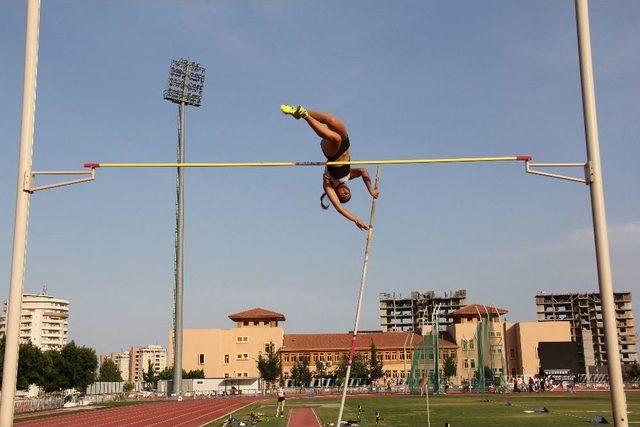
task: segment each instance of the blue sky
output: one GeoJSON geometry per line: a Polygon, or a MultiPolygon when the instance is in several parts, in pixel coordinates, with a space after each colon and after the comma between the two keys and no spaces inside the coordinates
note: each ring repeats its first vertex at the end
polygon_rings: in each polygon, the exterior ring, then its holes
{"type": "MultiPolygon", "coordinates": [[[[348,124],[354,159],[532,154],[537,161],[583,161],[585,156],[573,2],[443,1],[260,1],[175,1],[46,1],[42,5],[34,168],[39,170],[76,168],[88,161],[172,161],[175,157],[177,108],[161,98],[171,58],[188,57],[208,68],[202,107],[187,112],[187,159],[193,161],[323,160],[314,134],[302,123],[280,115],[280,103],[297,103],[335,113],[348,124]]],[[[534,294],[539,290],[597,290],[588,190],[585,186],[524,174],[521,163],[384,167],[361,328],[378,329],[378,293],[467,288],[470,301],[507,307],[509,320],[535,320],[534,294]]],[[[189,170],[186,178],[185,327],[231,327],[227,314],[259,305],[285,314],[287,332],[345,331],[351,328],[366,236],[334,212],[320,210],[321,169],[189,170]]],[[[32,199],[25,290],[36,292],[46,283],[51,294],[71,300],[70,336],[102,353],[151,342],[166,345],[172,318],[175,172],[171,170],[99,170],[96,182],[36,194],[32,199]]],[[[640,103],[640,3],[631,1],[591,3],[592,38],[604,176],[615,289],[635,291],[636,315],[639,307],[640,183],[640,103]]],[[[5,150],[0,159],[0,276],[0,298],[8,293],[22,86],[25,8],[22,1],[0,2],[0,93],[0,140],[5,150]]],[[[350,210],[366,218],[370,201],[364,190],[356,184],[350,210]]]]}

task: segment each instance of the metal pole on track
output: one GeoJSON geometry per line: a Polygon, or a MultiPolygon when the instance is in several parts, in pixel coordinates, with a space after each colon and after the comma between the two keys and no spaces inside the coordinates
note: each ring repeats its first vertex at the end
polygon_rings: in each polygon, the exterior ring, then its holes
{"type": "MultiPolygon", "coordinates": [[[[355,347],[358,330],[361,307],[368,268],[369,254],[372,240],[376,203],[377,199],[372,197],[369,225],[366,242],[364,259],[355,316],[354,327],[351,342],[347,369],[342,394],[337,424],[338,427],[341,425],[350,374],[352,365],[355,355],[355,347]]],[[[378,188],[381,169],[377,166],[375,182],[375,188],[378,188]]]]}
{"type": "Polygon", "coordinates": [[[626,397],[624,391],[618,340],[615,308],[610,259],[600,154],[591,48],[589,14],[587,0],[575,0],[578,43],[584,122],[589,174],[590,174],[590,193],[600,297],[601,298],[611,399],[614,424],[618,427],[628,427],[626,397]]]}
{"type": "Polygon", "coordinates": [[[15,392],[16,388],[19,348],[19,335],[26,255],[30,192],[26,190],[26,182],[31,178],[35,119],[37,71],[39,40],[40,0],[28,0],[27,7],[22,113],[15,213],[11,274],[7,313],[6,340],[3,367],[2,390],[0,404],[0,427],[8,427],[13,424],[15,392]]]}

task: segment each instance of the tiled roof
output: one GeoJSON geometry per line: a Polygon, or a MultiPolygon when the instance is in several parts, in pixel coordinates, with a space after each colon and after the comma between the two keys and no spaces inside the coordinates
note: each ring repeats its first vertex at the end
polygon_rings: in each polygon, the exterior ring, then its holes
{"type": "MultiPolygon", "coordinates": [[[[313,350],[336,351],[343,351],[349,349],[352,335],[349,333],[322,333],[318,334],[284,334],[284,344],[280,351],[309,351],[313,350]]],[[[378,350],[385,350],[402,348],[406,345],[407,350],[423,343],[423,336],[410,332],[382,332],[380,333],[368,333],[358,334],[356,342],[356,349],[361,351],[369,349],[372,341],[378,350]]],[[[450,336],[441,335],[439,342],[440,347],[456,347],[455,343],[448,339],[450,336]]]]}
{"type": "Polygon", "coordinates": [[[486,316],[487,312],[490,314],[496,314],[503,315],[509,312],[508,310],[489,305],[475,304],[471,304],[449,313],[447,316],[478,316],[478,312],[482,316],[486,316]]]}
{"type": "Polygon", "coordinates": [[[283,314],[261,308],[257,307],[244,311],[232,314],[228,316],[231,320],[235,321],[250,320],[270,320],[285,321],[285,317],[283,314]]]}

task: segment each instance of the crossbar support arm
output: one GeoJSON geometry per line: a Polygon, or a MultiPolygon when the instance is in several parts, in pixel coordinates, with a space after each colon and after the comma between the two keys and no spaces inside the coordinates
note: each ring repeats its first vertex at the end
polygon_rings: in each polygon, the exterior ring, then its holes
{"type": "Polygon", "coordinates": [[[591,170],[588,163],[533,163],[529,161],[525,161],[525,168],[526,172],[531,174],[554,178],[581,183],[588,185],[591,183],[591,170]],[[584,168],[585,178],[580,178],[572,176],[541,171],[532,168],[584,168]]]}
{"type": "Polygon", "coordinates": [[[89,170],[63,170],[41,171],[32,171],[30,178],[27,174],[24,185],[24,191],[31,193],[48,189],[56,188],[92,181],[95,179],[95,169],[89,170]],[[54,176],[65,175],[74,176],[72,175],[84,176],[84,178],[73,179],[60,182],[38,186],[33,186],[38,175],[43,176],[54,176]]]}

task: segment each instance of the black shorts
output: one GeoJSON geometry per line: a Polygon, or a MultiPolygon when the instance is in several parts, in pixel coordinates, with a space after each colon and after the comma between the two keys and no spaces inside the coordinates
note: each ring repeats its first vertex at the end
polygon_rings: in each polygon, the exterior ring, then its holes
{"type": "Polygon", "coordinates": [[[282,402],[285,401],[285,397],[278,397],[278,402],[282,402]]]}

